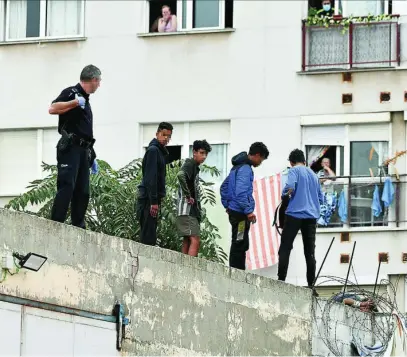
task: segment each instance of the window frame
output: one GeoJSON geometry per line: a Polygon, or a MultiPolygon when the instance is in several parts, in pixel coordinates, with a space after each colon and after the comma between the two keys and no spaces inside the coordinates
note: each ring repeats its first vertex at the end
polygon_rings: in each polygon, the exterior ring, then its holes
{"type": "MultiPolygon", "coordinates": [[[[79,23],[80,29],[79,34],[75,35],[51,36],[47,36],[46,32],[47,30],[47,10],[48,0],[40,0],[40,33],[38,37],[26,37],[15,39],[10,39],[10,2],[14,0],[1,0],[0,9],[0,16],[4,19],[0,23],[1,27],[0,42],[23,42],[41,40],[66,39],[83,38],[85,35],[85,7],[86,0],[75,0],[81,2],[81,5],[79,23]]],[[[60,1],[65,1],[63,0],[57,0],[60,1]]]]}
{"type": "MultiPolygon", "coordinates": [[[[190,124],[194,124],[202,121],[184,121],[180,122],[176,122],[176,124],[183,124],[183,135],[175,141],[173,145],[181,146],[181,160],[183,160],[190,157],[190,147],[197,138],[191,137],[191,133],[190,124]]],[[[229,141],[220,139],[214,140],[208,140],[210,145],[226,145],[226,153],[225,174],[227,175],[231,168],[231,152],[230,148],[231,144],[229,138],[229,141]]],[[[145,139],[144,132],[144,127],[147,126],[154,124],[152,122],[147,122],[145,123],[139,123],[139,131],[140,153],[139,157],[143,157],[147,148],[149,143],[149,139],[145,139]]],[[[229,128],[229,134],[231,129],[230,124],[230,120],[220,120],[223,121],[228,122],[229,128]]],[[[209,125],[217,121],[204,121],[209,125]]],[[[215,187],[221,184],[222,179],[220,182],[215,182],[215,187]]],[[[158,126],[158,123],[153,125],[158,126]]]]}
{"type": "Polygon", "coordinates": [[[219,26],[215,27],[198,27],[200,28],[193,27],[194,9],[194,1],[196,0],[177,0],[177,31],[198,31],[202,30],[203,31],[207,30],[220,29],[225,29],[225,11],[226,7],[225,4],[225,0],[216,0],[219,1],[219,26]],[[183,2],[186,2],[186,26],[187,27],[183,28],[183,2]]]}
{"type": "MultiPolygon", "coordinates": [[[[348,2],[343,0],[334,0],[334,3],[335,15],[339,15],[339,9],[342,8],[341,12],[344,17],[348,17],[352,14],[347,14],[348,2]]],[[[375,1],[376,3],[376,11],[378,12],[379,8],[380,10],[380,6],[379,4],[383,3],[384,9],[384,14],[387,15],[389,14],[389,0],[381,0],[379,1],[375,1]]],[[[368,14],[359,14],[353,16],[359,17],[364,16],[368,16],[368,14]]],[[[364,0],[359,0],[362,1],[364,0]]]]}
{"type": "MultiPolygon", "coordinates": [[[[225,29],[225,22],[226,0],[219,0],[219,26],[215,27],[205,27],[193,28],[193,14],[194,0],[181,0],[177,0],[177,28],[176,32],[196,32],[203,31],[220,30],[225,29]],[[186,19],[186,25],[184,29],[183,24],[183,2],[186,1],[186,10],[187,14],[186,19]]],[[[150,0],[145,0],[144,33],[150,33],[150,27],[149,23],[151,6],[150,8],[150,0]]],[[[160,34],[169,34],[167,33],[157,33],[160,34]]]]}
{"type": "MultiPolygon", "coordinates": [[[[382,141],[387,142],[388,146],[387,156],[392,157],[392,148],[393,144],[392,139],[393,133],[392,122],[387,122],[388,132],[387,138],[378,140],[377,138],[369,139],[369,134],[357,140],[352,139],[354,134],[350,134],[351,127],[355,127],[367,125],[382,124],[385,123],[366,123],[344,124],[337,124],[345,127],[345,136],[343,139],[343,144],[331,144],[337,147],[337,154],[339,146],[343,146],[344,150],[343,161],[343,176],[350,176],[351,154],[351,142],[378,142],[382,141]]],[[[331,227],[317,228],[317,232],[324,233],[346,231],[377,231],[396,228],[396,223],[390,221],[394,220],[395,210],[394,206],[389,211],[388,221],[389,219],[388,226],[366,226],[360,227],[345,223],[340,227],[331,227]]],[[[370,177],[372,176],[360,177],[354,176],[351,180],[353,184],[373,184],[378,183],[384,179],[379,176],[370,177]]],[[[329,141],[323,144],[317,139],[306,139],[302,138],[302,148],[305,154],[306,152],[306,147],[316,145],[329,145],[329,141]]],[[[329,131],[329,126],[322,124],[315,124],[311,127],[325,128],[329,131]]],[[[349,179],[343,178],[339,178],[335,181],[340,182],[347,183],[349,179]]],[[[306,125],[301,128],[302,132],[308,126],[306,125]]]]}

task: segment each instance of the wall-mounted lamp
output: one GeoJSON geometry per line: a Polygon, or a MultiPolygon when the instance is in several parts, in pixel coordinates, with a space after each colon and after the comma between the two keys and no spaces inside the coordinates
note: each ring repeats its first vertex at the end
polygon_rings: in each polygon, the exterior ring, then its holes
{"type": "Polygon", "coordinates": [[[31,270],[36,272],[40,270],[40,269],[46,261],[47,257],[35,253],[31,253],[31,252],[24,256],[14,252],[13,257],[17,258],[19,262],[20,267],[23,268],[31,270]]]}

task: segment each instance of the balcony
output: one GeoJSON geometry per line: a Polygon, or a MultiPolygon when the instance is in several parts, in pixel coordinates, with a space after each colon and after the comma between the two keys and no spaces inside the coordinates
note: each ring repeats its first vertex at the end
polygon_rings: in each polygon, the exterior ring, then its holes
{"type": "Polygon", "coordinates": [[[318,228],[345,228],[378,227],[399,228],[406,218],[405,202],[406,190],[407,176],[402,176],[398,181],[395,177],[391,177],[391,183],[394,190],[393,198],[390,205],[386,207],[383,200],[383,193],[386,177],[363,177],[337,176],[335,180],[321,183],[322,190],[325,196],[325,201],[331,204],[322,206],[322,212],[329,211],[331,214],[321,216],[325,218],[318,221],[318,228]],[[375,201],[376,205],[372,205],[374,198],[375,189],[378,194],[375,201]]]}
{"type": "Polygon", "coordinates": [[[302,72],[323,71],[335,71],[339,70],[393,68],[400,65],[400,26],[398,20],[398,16],[394,15],[383,21],[371,21],[367,18],[349,19],[335,17],[329,20],[327,24],[322,25],[317,22],[317,25],[309,24],[306,19],[302,21],[302,72]]]}

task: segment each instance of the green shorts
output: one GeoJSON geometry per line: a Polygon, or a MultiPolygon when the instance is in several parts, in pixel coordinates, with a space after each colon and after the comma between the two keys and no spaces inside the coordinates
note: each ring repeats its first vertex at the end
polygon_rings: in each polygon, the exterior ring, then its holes
{"type": "Polygon", "coordinates": [[[178,216],[176,219],[176,225],[178,233],[178,235],[182,237],[195,236],[199,237],[200,235],[200,225],[197,218],[196,217],[188,216],[178,216]]]}

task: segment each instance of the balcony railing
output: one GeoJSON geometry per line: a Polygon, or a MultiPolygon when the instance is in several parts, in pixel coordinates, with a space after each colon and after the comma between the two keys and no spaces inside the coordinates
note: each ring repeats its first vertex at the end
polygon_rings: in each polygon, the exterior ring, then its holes
{"type": "Polygon", "coordinates": [[[400,26],[398,22],[398,16],[394,16],[390,20],[374,22],[351,22],[348,29],[345,31],[342,25],[319,26],[309,25],[303,19],[302,28],[302,71],[341,70],[345,70],[367,68],[386,68],[400,66],[400,26]]]}
{"type": "Polygon", "coordinates": [[[327,181],[321,185],[327,204],[322,207],[322,211],[326,210],[330,210],[331,214],[320,216],[324,219],[318,221],[318,228],[353,227],[373,227],[388,226],[399,227],[401,222],[406,222],[406,202],[402,197],[406,197],[407,189],[407,176],[400,177],[400,181],[391,177],[394,193],[392,203],[386,208],[382,198],[385,182],[385,178],[357,177],[344,176],[340,177],[336,177],[334,181],[327,181]],[[378,203],[380,207],[379,211],[372,210],[372,204],[374,200],[374,193],[377,186],[379,201],[376,200],[376,208],[378,203]]]}

